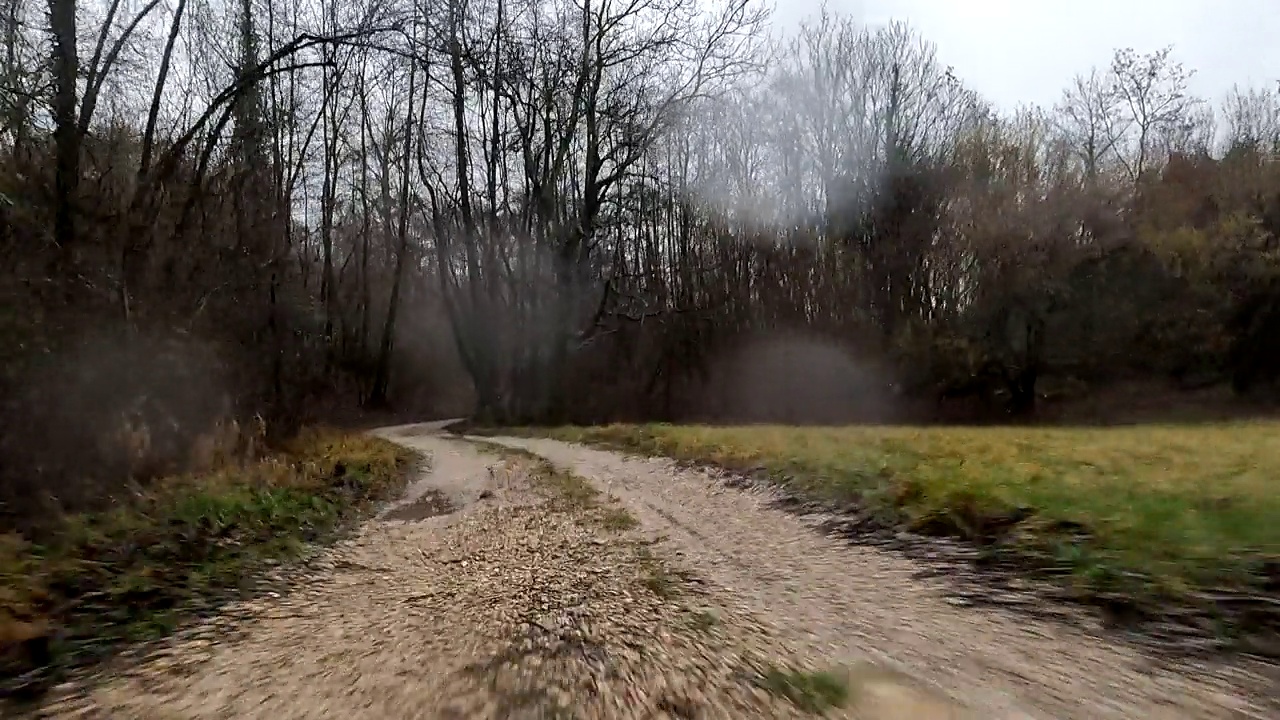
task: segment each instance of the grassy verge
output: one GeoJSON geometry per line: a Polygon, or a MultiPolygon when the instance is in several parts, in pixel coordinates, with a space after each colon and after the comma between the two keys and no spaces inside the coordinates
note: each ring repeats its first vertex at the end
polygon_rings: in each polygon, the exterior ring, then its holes
{"type": "Polygon", "coordinates": [[[1256,422],[1203,426],[1148,426],[1110,429],[1040,428],[841,428],[649,426],[622,425],[549,430],[556,437],[765,476],[799,498],[858,513],[881,526],[969,539],[1005,555],[1012,553],[1037,569],[1062,574],[1082,599],[1121,595],[1153,610],[1169,603],[1198,606],[1222,633],[1263,631],[1275,635],[1280,621],[1280,423],[1256,422]]]}
{"type": "Polygon", "coordinates": [[[254,571],[298,555],[308,543],[330,539],[381,501],[399,493],[413,458],[409,452],[378,438],[314,430],[299,437],[285,451],[245,467],[227,468],[211,474],[170,478],[141,489],[106,513],[63,516],[40,545],[15,534],[0,535],[0,690],[33,692],[60,670],[97,659],[127,641],[150,639],[167,633],[180,618],[200,606],[251,587],[254,571]]]}

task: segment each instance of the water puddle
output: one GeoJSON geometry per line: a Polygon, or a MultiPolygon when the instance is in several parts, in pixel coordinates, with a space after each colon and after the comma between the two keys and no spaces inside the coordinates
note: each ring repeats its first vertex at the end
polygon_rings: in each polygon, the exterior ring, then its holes
{"type": "Polygon", "coordinates": [[[390,511],[385,515],[384,520],[415,522],[452,513],[457,509],[443,492],[433,490],[429,490],[417,499],[390,511]]]}

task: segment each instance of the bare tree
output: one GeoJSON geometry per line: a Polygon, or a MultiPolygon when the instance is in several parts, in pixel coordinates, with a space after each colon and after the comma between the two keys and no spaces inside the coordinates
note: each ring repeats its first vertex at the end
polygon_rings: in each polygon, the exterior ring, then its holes
{"type": "Polygon", "coordinates": [[[1121,112],[1120,99],[1109,81],[1095,68],[1085,75],[1077,75],[1055,108],[1057,124],[1065,139],[1075,151],[1083,167],[1083,175],[1090,187],[1096,185],[1104,163],[1114,158],[1114,153],[1128,126],[1121,112]]]}
{"type": "Polygon", "coordinates": [[[79,183],[80,138],[76,113],[78,87],[77,83],[80,67],[78,50],[77,9],[75,0],[49,0],[49,26],[52,42],[52,71],[54,82],[51,105],[55,127],[53,135],[56,149],[55,170],[55,190],[54,239],[66,261],[73,249],[76,239],[76,199],[79,183]]]}
{"type": "Polygon", "coordinates": [[[1137,183],[1151,167],[1161,134],[1183,124],[1200,101],[1188,94],[1188,82],[1194,73],[1172,58],[1172,47],[1167,47],[1143,56],[1128,48],[1117,51],[1112,61],[1110,72],[1111,90],[1119,100],[1124,113],[1124,123],[1112,124],[1109,140],[1119,152],[1118,156],[1131,182],[1137,183]]]}
{"type": "Polygon", "coordinates": [[[1260,152],[1277,152],[1280,148],[1280,96],[1274,88],[1243,88],[1236,86],[1227,94],[1223,104],[1223,114],[1226,127],[1227,148],[1240,147],[1252,148],[1260,152]]]}

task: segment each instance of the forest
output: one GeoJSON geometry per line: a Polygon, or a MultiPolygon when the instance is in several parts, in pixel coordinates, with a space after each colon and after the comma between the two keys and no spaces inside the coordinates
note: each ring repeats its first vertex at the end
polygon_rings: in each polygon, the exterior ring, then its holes
{"type": "Polygon", "coordinates": [[[372,411],[515,424],[624,421],[1005,422],[1052,418],[1056,405],[1126,387],[1133,396],[1204,393],[1264,404],[1280,363],[1280,95],[1275,87],[1238,87],[1220,99],[1193,96],[1175,48],[1117,49],[1108,65],[1081,69],[1053,107],[997,108],[973,91],[908,23],[869,27],[831,10],[782,28],[756,0],[3,0],[0,72],[0,335],[0,499],[9,518],[54,486],[63,505],[92,505],[125,478],[155,477],[197,467],[217,435],[235,448],[372,411]]]}

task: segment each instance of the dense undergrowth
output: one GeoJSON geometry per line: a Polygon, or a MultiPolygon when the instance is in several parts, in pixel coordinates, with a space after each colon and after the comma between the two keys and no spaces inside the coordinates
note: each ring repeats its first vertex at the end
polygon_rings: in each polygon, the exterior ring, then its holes
{"type": "Polygon", "coordinates": [[[120,498],[108,511],[55,517],[53,532],[43,532],[38,545],[17,533],[0,535],[0,689],[19,696],[39,691],[64,670],[103,658],[126,642],[160,637],[191,612],[251,589],[257,573],[272,564],[298,556],[308,544],[332,539],[380,502],[399,493],[413,459],[410,452],[379,438],[326,430],[305,431],[279,452],[250,463],[224,467],[214,472],[161,479],[120,498]]]}
{"type": "Polygon", "coordinates": [[[1255,652],[1278,656],[1280,632],[1280,496],[1280,426],[1270,421],[1198,426],[1142,426],[1126,428],[954,428],[869,427],[807,428],[771,426],[723,427],[655,425],[619,425],[539,431],[564,439],[712,466],[764,478],[803,503],[815,503],[856,518],[853,531],[908,531],[921,535],[958,537],[980,545],[985,563],[1054,579],[1070,598],[1104,604],[1133,619],[1176,619],[1255,652]]]}

